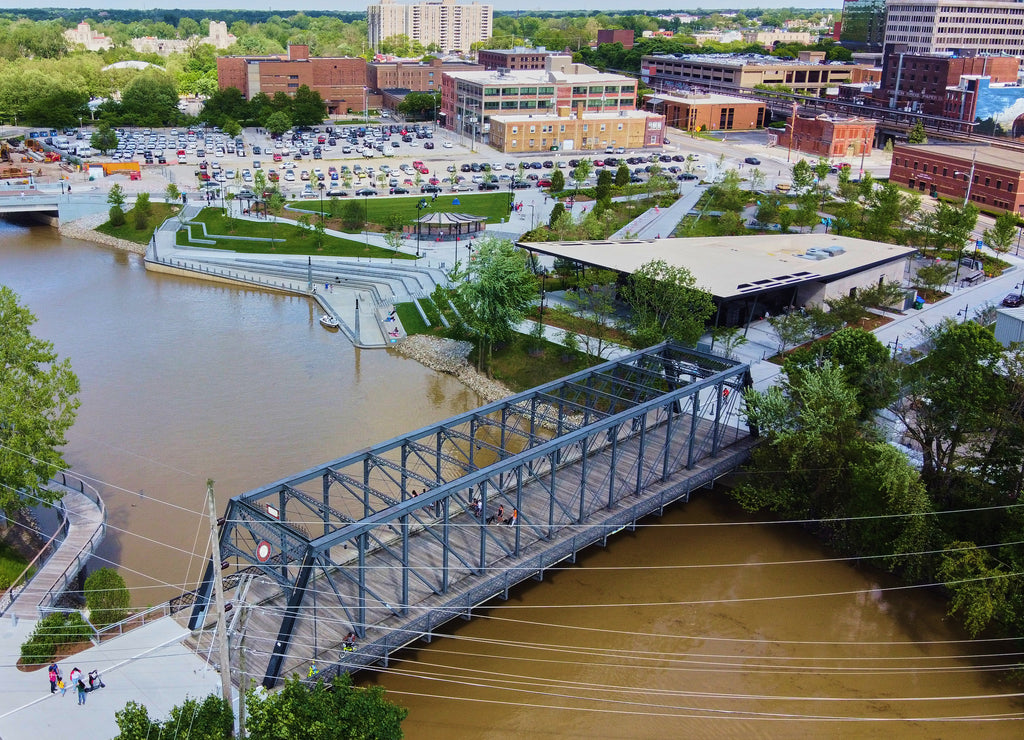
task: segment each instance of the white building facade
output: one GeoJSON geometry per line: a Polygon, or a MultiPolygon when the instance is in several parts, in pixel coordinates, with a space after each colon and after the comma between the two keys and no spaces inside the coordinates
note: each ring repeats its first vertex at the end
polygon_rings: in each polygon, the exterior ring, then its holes
{"type": "Polygon", "coordinates": [[[477,3],[459,4],[454,0],[408,4],[397,3],[392,0],[382,0],[379,4],[369,5],[367,9],[368,33],[370,45],[375,51],[379,50],[380,44],[389,37],[403,35],[426,46],[435,45],[443,52],[456,51],[468,52],[473,44],[490,38],[493,30],[493,6],[477,3]]]}
{"type": "Polygon", "coordinates": [[[955,0],[945,3],[934,0],[894,0],[886,4],[885,46],[888,51],[894,45],[906,45],[908,53],[923,54],[951,52],[961,56],[973,54],[1024,56],[1024,0],[955,0]]]}

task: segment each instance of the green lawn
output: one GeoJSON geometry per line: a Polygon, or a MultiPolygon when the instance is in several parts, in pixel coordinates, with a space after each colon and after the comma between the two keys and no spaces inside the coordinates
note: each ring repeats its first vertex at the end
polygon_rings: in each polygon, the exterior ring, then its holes
{"type": "MultiPolygon", "coordinates": [[[[354,200],[364,204],[366,208],[367,220],[372,224],[382,224],[392,214],[397,214],[403,223],[412,223],[420,215],[425,215],[436,212],[455,212],[487,217],[487,223],[497,223],[503,218],[507,220],[509,215],[509,195],[507,190],[473,194],[467,193],[440,195],[434,200],[432,194],[412,195],[405,197],[391,197],[371,196],[366,198],[355,196],[340,200],[354,200]],[[416,206],[424,197],[429,207],[418,215],[416,206]],[[459,205],[453,204],[455,199],[459,200],[459,205]]],[[[311,199],[289,205],[311,213],[320,214],[320,201],[311,199]]]]}
{"type": "Polygon", "coordinates": [[[11,547],[4,543],[0,542],[0,590],[6,590],[23,571],[28,562],[23,558],[11,547]]]}
{"type": "Polygon", "coordinates": [[[118,238],[140,244],[148,244],[156,228],[168,218],[179,211],[180,206],[174,206],[160,202],[152,202],[150,206],[151,214],[148,218],[146,228],[139,230],[135,228],[134,208],[126,212],[126,223],[118,228],[110,225],[109,220],[95,229],[100,232],[118,238]]]}
{"type": "MultiPolygon", "coordinates": [[[[216,245],[200,245],[205,247],[225,249],[245,253],[313,254],[330,256],[417,259],[413,255],[398,253],[371,245],[367,247],[364,242],[325,235],[322,248],[317,248],[317,238],[314,231],[300,230],[292,220],[275,225],[269,222],[227,219],[219,208],[204,208],[197,220],[205,223],[209,234],[285,239],[285,243],[250,242],[227,239],[217,240],[216,245]]],[[[182,230],[177,233],[177,245],[188,246],[186,231],[182,230]]],[[[194,229],[193,234],[198,237],[198,233],[194,229]]]]}

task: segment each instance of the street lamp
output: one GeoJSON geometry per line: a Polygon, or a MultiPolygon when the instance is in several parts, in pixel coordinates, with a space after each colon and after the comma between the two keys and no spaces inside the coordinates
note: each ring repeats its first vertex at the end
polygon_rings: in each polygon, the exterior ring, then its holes
{"type": "Polygon", "coordinates": [[[368,199],[369,193],[367,188],[367,192],[364,192],[364,243],[367,250],[369,245],[368,242],[368,199]]]}
{"type": "Polygon", "coordinates": [[[365,85],[363,89],[364,95],[364,123],[368,123],[368,89],[365,85]]]}
{"type": "Polygon", "coordinates": [[[325,187],[325,183],[321,181],[318,185],[320,193],[320,220],[322,225],[324,222],[324,215],[323,200],[325,187]]]}
{"type": "Polygon", "coordinates": [[[963,322],[961,323],[966,323],[968,319],[969,304],[964,306],[964,308],[957,312],[956,316],[963,316],[963,322]]]}
{"type": "MultiPolygon", "coordinates": [[[[976,165],[976,156],[977,150],[975,149],[972,158],[971,168],[967,176],[967,184],[963,206],[966,207],[969,202],[970,194],[973,183],[974,174],[976,165]]],[[[960,176],[966,173],[959,171],[954,171],[954,176],[960,176]]]]}

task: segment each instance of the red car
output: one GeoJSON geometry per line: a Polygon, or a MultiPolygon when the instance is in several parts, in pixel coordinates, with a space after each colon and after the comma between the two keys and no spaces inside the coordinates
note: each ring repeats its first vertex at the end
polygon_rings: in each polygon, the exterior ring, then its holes
{"type": "Polygon", "coordinates": [[[536,184],[538,188],[545,187],[550,187],[552,183],[549,179],[544,178],[538,180],[536,184]]]}
{"type": "Polygon", "coordinates": [[[424,166],[420,166],[418,169],[419,173],[424,175],[429,174],[429,169],[424,166]]]}

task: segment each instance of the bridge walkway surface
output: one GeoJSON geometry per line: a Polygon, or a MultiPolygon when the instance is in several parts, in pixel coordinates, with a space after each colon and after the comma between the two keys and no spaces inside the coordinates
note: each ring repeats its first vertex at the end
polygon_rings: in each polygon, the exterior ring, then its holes
{"type": "MultiPolygon", "coordinates": [[[[495,598],[505,598],[512,587],[564,561],[676,501],[687,501],[690,491],[710,484],[743,463],[756,442],[739,414],[739,398],[750,381],[749,366],[669,345],[661,345],[523,393],[231,500],[221,533],[221,554],[228,566],[235,564],[228,591],[233,605],[229,629],[243,645],[231,655],[233,663],[244,655],[245,672],[272,687],[280,676],[305,672],[314,660],[328,674],[387,663],[389,655],[495,598]],[[358,649],[345,652],[342,639],[351,631],[358,635],[358,649]],[[501,506],[506,522],[518,511],[515,523],[487,522],[501,506]],[[370,501],[377,498],[385,505],[375,510],[370,501]],[[340,485],[351,499],[333,493],[340,485]]],[[[209,600],[212,562],[195,597],[191,628],[213,623],[209,600]]],[[[203,630],[192,644],[201,655],[211,654],[212,630],[203,630]]]]}
{"type": "Polygon", "coordinates": [[[48,489],[64,493],[58,505],[62,521],[57,533],[30,565],[36,572],[25,582],[17,579],[0,603],[0,615],[12,615],[19,618],[38,619],[44,610],[53,606],[59,598],[73,583],[83,567],[103,539],[106,529],[106,509],[97,491],[90,485],[68,473],[59,473],[56,478],[47,484],[48,489]]]}

